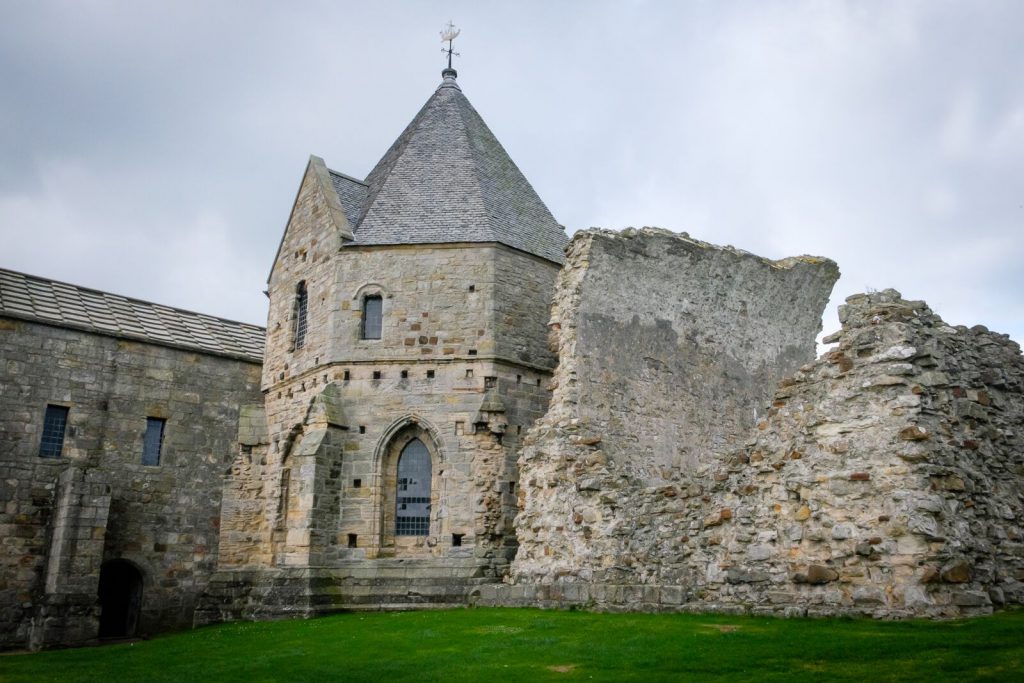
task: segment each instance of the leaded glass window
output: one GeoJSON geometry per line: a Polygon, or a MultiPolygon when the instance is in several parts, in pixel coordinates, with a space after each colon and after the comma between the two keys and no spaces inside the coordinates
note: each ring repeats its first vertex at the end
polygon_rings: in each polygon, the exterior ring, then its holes
{"type": "Polygon", "coordinates": [[[61,458],[68,416],[69,408],[62,406],[48,405],[45,412],[42,436],[39,453],[39,457],[52,458],[61,458]]]}
{"type": "Polygon", "coordinates": [[[362,339],[380,339],[382,327],[382,297],[377,295],[365,297],[363,301],[363,312],[362,335],[362,339]]]}
{"type": "Polygon", "coordinates": [[[308,295],[305,281],[301,281],[297,286],[294,307],[294,347],[298,349],[304,346],[307,329],[308,295]]]}
{"type": "Polygon", "coordinates": [[[429,534],[430,518],[431,477],[432,472],[430,455],[425,445],[418,439],[413,439],[403,449],[399,459],[397,477],[396,514],[396,528],[395,532],[397,536],[425,536],[429,534]]]}
{"type": "Polygon", "coordinates": [[[160,464],[162,444],[165,423],[165,419],[155,418],[147,418],[146,432],[144,438],[142,460],[142,465],[155,466],[160,464]]]}

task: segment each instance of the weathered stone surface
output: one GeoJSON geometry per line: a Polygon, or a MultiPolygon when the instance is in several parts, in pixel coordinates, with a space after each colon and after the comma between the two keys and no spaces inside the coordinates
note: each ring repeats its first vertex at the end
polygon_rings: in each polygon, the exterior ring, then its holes
{"type": "Polygon", "coordinates": [[[831,568],[820,565],[810,565],[807,571],[808,583],[817,585],[835,581],[838,577],[838,573],[831,568]]]}
{"type": "Polygon", "coordinates": [[[953,563],[943,569],[941,573],[942,580],[948,583],[968,583],[971,579],[971,573],[969,564],[965,561],[960,560],[953,563]]]}
{"type": "MultiPolygon", "coordinates": [[[[615,425],[632,424],[634,412],[616,412],[606,395],[631,398],[631,405],[649,405],[667,392],[655,389],[643,396],[634,388],[638,377],[657,379],[658,366],[623,377],[611,360],[595,361],[585,336],[594,332],[580,321],[599,303],[586,295],[590,270],[614,270],[592,236],[574,241],[556,299],[561,355],[552,407],[528,438],[520,464],[524,475],[548,485],[524,492],[524,508],[517,519],[522,543],[512,571],[515,582],[556,581],[682,584],[688,586],[703,610],[728,606],[779,613],[790,603],[815,614],[865,613],[894,616],[975,614],[997,604],[1024,601],[1023,529],[1024,447],[1024,366],[1018,345],[1000,334],[945,325],[923,302],[903,300],[894,290],[850,297],[841,309],[842,330],[831,337],[839,346],[782,381],[766,414],[735,434],[736,447],[714,446],[697,467],[656,460],[650,434],[678,443],[671,416],[682,422],[719,419],[698,411],[674,413],[672,403],[656,404],[661,426],[639,422],[640,438],[615,441],[615,425]],[[617,490],[614,500],[578,500],[559,483],[558,468],[580,461],[572,435],[583,428],[601,432],[608,464],[589,474],[617,490]],[[604,524],[599,529],[564,523],[566,506],[598,509],[604,524]],[[697,495],[669,497],[659,494],[667,487],[697,495]],[[732,509],[734,518],[726,525],[719,511],[732,509]]],[[[621,260],[631,264],[648,250],[638,247],[621,260]]]]}
{"type": "Polygon", "coordinates": [[[820,314],[838,272],[831,261],[809,257],[773,262],[730,248],[721,248],[659,229],[614,232],[595,230],[577,233],[570,245],[550,318],[560,356],[551,410],[529,433],[519,462],[522,481],[546,482],[543,486],[526,486],[517,524],[518,552],[513,572],[517,581],[544,581],[567,576],[596,581],[673,582],[692,573],[694,564],[707,557],[692,548],[705,548],[732,527],[749,528],[749,511],[735,499],[712,502],[702,491],[717,490],[757,459],[753,453],[719,461],[718,455],[734,451],[771,412],[764,410],[775,382],[814,358],[813,338],[820,326],[820,314]],[[588,465],[586,441],[599,433],[604,461],[588,465]],[[573,521],[583,509],[595,509],[601,522],[594,527],[573,521]],[[665,542],[666,528],[677,538],[690,531],[689,541],[665,542]],[[590,493],[596,491],[616,493],[604,500],[590,493]]]}
{"type": "Polygon", "coordinates": [[[112,560],[127,560],[141,572],[145,585],[137,634],[191,626],[193,609],[216,565],[223,473],[230,462],[240,430],[250,442],[261,427],[241,415],[240,406],[259,401],[259,364],[249,361],[19,320],[0,327],[0,533],[4,540],[0,554],[0,647],[36,647],[84,643],[96,637],[100,610],[97,595],[101,568],[112,560]],[[68,422],[60,458],[39,457],[45,408],[49,403],[68,407],[68,422]],[[166,419],[159,466],[144,466],[141,460],[147,416],[166,419]]]}

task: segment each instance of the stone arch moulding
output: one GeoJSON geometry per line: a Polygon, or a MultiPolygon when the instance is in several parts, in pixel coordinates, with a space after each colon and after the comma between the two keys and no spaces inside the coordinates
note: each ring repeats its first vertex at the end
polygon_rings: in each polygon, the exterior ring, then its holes
{"type": "Polygon", "coordinates": [[[365,283],[356,289],[351,300],[361,301],[364,296],[378,294],[385,299],[393,298],[393,294],[388,288],[381,284],[375,282],[365,283]]]}
{"type": "Polygon", "coordinates": [[[439,455],[443,455],[446,451],[446,446],[440,432],[427,421],[413,414],[407,414],[393,421],[389,427],[385,429],[375,446],[374,453],[374,474],[378,476],[381,474],[381,462],[386,449],[400,432],[410,427],[422,429],[434,443],[439,455]]]}
{"type": "Polygon", "coordinates": [[[441,552],[439,541],[448,527],[446,478],[443,474],[447,462],[446,445],[437,429],[426,421],[414,415],[406,415],[394,421],[382,434],[375,447],[373,470],[374,489],[373,493],[375,526],[374,535],[376,549],[380,556],[411,557],[428,557],[441,552]],[[429,533],[425,536],[396,536],[396,516],[398,464],[404,447],[414,439],[419,439],[426,447],[431,459],[431,499],[429,533]]]}

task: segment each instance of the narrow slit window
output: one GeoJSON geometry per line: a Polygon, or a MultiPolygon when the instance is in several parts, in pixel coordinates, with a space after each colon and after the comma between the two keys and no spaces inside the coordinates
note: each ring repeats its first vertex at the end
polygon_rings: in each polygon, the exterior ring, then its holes
{"type": "Polygon", "coordinates": [[[143,445],[142,464],[149,466],[156,466],[160,464],[164,428],[166,420],[159,418],[147,418],[147,422],[143,445]]]}
{"type": "Polygon", "coordinates": [[[47,405],[44,417],[43,430],[39,453],[39,457],[50,458],[58,458],[62,456],[63,445],[69,412],[69,408],[63,406],[47,405]]]}
{"type": "Polygon", "coordinates": [[[362,336],[363,339],[380,339],[382,327],[382,297],[378,295],[366,296],[363,301],[362,336]]]}
{"type": "Polygon", "coordinates": [[[305,281],[302,281],[297,285],[294,306],[294,347],[297,349],[304,347],[308,323],[307,319],[308,307],[308,294],[305,281]]]}
{"type": "Polygon", "coordinates": [[[288,508],[290,492],[290,468],[282,471],[281,475],[280,492],[280,497],[278,503],[278,516],[282,525],[286,524],[288,517],[288,508]]]}

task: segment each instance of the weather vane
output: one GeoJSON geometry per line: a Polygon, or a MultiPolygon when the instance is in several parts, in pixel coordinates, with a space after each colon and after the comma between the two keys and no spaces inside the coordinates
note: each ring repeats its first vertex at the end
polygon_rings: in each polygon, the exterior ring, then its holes
{"type": "Polygon", "coordinates": [[[449,43],[447,48],[442,48],[442,52],[447,53],[448,57],[448,69],[452,69],[452,56],[460,56],[459,52],[454,52],[452,48],[452,42],[460,33],[460,29],[457,29],[451,21],[449,21],[445,28],[440,33],[441,41],[449,43]]]}

